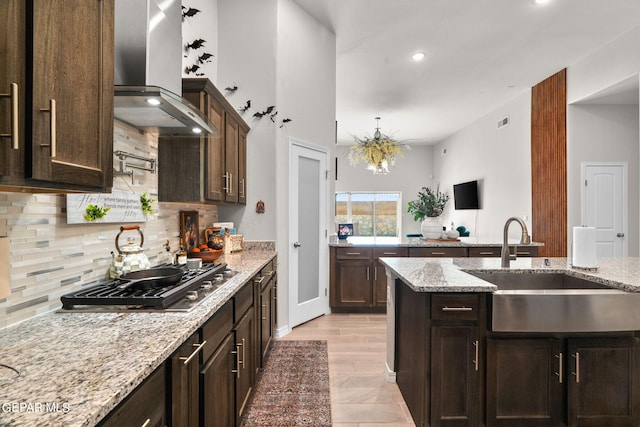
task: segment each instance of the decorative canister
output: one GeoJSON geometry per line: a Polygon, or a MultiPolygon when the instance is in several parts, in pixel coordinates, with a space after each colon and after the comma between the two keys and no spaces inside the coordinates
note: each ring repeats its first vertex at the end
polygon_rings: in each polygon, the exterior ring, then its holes
{"type": "Polygon", "coordinates": [[[426,217],[421,224],[421,232],[424,239],[439,239],[442,233],[442,217],[441,216],[437,217],[426,217]]]}

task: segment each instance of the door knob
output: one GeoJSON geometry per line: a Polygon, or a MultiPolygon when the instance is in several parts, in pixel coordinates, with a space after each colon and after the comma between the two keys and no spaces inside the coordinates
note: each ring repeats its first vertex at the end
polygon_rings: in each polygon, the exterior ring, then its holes
{"type": "Polygon", "coordinates": [[[301,246],[302,245],[298,242],[294,242],[293,244],[294,248],[297,248],[301,246]]]}
{"type": "Polygon", "coordinates": [[[624,237],[625,234],[623,233],[617,233],[617,237],[624,237]]]}

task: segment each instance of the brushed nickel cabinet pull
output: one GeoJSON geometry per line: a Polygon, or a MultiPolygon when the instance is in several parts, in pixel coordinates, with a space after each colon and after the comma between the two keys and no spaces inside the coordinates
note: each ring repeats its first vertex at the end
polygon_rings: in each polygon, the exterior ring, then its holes
{"type": "MultiPolygon", "coordinates": [[[[266,304],[263,304],[261,305],[263,312],[266,311],[266,304]]],[[[266,317],[262,317],[262,321],[266,321],[267,319],[266,317]]]]}
{"type": "Polygon", "coordinates": [[[200,344],[193,344],[194,347],[196,347],[194,351],[187,357],[179,357],[179,360],[183,361],[183,365],[185,365],[185,366],[202,350],[205,345],[207,341],[205,340],[200,344]]]}
{"type": "Polygon", "coordinates": [[[241,362],[239,358],[239,345],[236,345],[236,349],[235,351],[231,351],[231,354],[235,354],[236,356],[236,369],[231,371],[232,373],[236,373],[237,378],[240,378],[240,366],[241,362]]]}
{"type": "Polygon", "coordinates": [[[431,252],[431,255],[445,255],[445,252],[431,252]]]}
{"type": "Polygon", "coordinates": [[[366,269],[366,279],[367,281],[370,280],[370,267],[367,266],[366,269]]]}
{"type": "Polygon", "coordinates": [[[358,252],[347,252],[346,255],[360,255],[360,253],[358,252]]]}
{"type": "Polygon", "coordinates": [[[51,153],[51,158],[56,158],[56,123],[57,119],[56,106],[56,99],[49,99],[49,109],[40,109],[41,112],[49,112],[50,126],[50,144],[40,144],[40,147],[50,147],[51,153]]]}
{"type": "Polygon", "coordinates": [[[461,306],[463,307],[451,307],[445,306],[441,308],[442,311],[459,312],[464,312],[473,311],[473,308],[471,307],[461,306]]]}
{"type": "Polygon", "coordinates": [[[563,354],[561,351],[559,354],[554,356],[560,361],[558,361],[559,365],[558,372],[554,372],[558,377],[558,381],[561,385],[563,382],[563,354]]]}
{"type": "Polygon", "coordinates": [[[374,281],[377,281],[377,266],[375,266],[374,269],[374,281]]]}
{"type": "Polygon", "coordinates": [[[482,252],[482,251],[478,253],[481,255],[494,255],[495,253],[491,251],[486,252],[482,252]]]}
{"type": "Polygon", "coordinates": [[[475,371],[478,371],[479,369],[479,342],[477,339],[473,344],[475,348],[475,356],[474,363],[475,371]]]}
{"type": "Polygon", "coordinates": [[[577,383],[579,383],[580,375],[580,354],[581,353],[577,352],[573,356],[575,359],[575,372],[571,373],[575,376],[576,382],[577,383]]]}
{"type": "Polygon", "coordinates": [[[383,252],[383,255],[395,255],[398,253],[394,252],[383,252]]]}
{"type": "Polygon", "coordinates": [[[246,366],[245,359],[245,340],[243,337],[242,342],[242,369],[244,370],[246,366]]]}
{"type": "Polygon", "coordinates": [[[241,188],[241,189],[239,193],[241,197],[244,197],[245,195],[245,181],[244,179],[240,180],[241,188]]]}
{"type": "Polygon", "coordinates": [[[150,426],[151,422],[151,419],[149,418],[140,426],[142,427],[146,427],[150,426]]]}
{"type": "Polygon", "coordinates": [[[267,277],[265,276],[261,276],[260,278],[256,279],[254,279],[254,283],[261,285],[264,280],[267,277]]]}
{"type": "Polygon", "coordinates": [[[0,138],[11,138],[12,149],[17,150],[19,149],[19,105],[18,88],[18,84],[14,82],[10,84],[10,89],[9,93],[5,94],[0,94],[0,98],[10,98],[11,108],[11,128],[10,133],[6,134],[0,134],[0,138]]]}

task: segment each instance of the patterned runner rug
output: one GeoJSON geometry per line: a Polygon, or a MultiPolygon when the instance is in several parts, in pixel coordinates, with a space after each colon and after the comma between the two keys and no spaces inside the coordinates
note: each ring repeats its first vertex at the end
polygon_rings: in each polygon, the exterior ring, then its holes
{"type": "Polygon", "coordinates": [[[331,426],[331,413],[327,346],[326,341],[273,341],[271,350],[267,358],[263,369],[257,381],[252,400],[244,413],[242,427],[264,427],[311,426],[318,427],[331,426]]]}

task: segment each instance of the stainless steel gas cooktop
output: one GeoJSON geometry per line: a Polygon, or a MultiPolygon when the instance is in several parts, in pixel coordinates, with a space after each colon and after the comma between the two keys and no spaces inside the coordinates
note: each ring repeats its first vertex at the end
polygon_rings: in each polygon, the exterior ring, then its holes
{"type": "MultiPolygon", "coordinates": [[[[125,312],[129,311],[144,312],[182,312],[189,311],[196,307],[237,273],[227,268],[226,263],[212,264],[207,263],[197,270],[189,270],[184,266],[180,266],[184,271],[182,278],[177,284],[149,289],[132,287],[125,289],[121,289],[122,280],[116,279],[93,284],[74,292],[62,296],[62,312],[125,312]]],[[[155,267],[165,267],[170,265],[165,264],[155,267]]]]}

